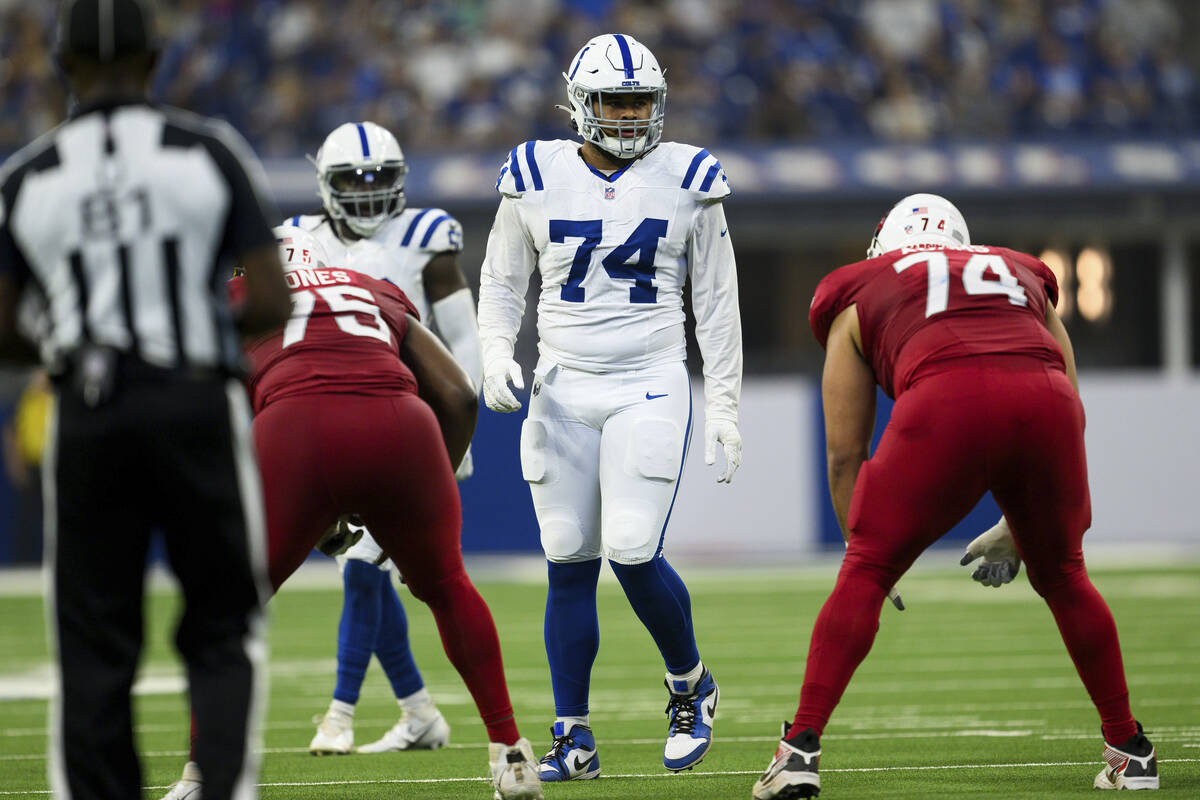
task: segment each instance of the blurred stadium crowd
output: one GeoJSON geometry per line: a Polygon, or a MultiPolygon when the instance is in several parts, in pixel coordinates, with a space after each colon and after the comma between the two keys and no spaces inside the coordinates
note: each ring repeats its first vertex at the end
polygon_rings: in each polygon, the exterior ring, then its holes
{"type": "MultiPolygon", "coordinates": [[[[1189,0],[664,0],[654,3],[590,0],[165,0],[160,3],[171,34],[155,89],[158,99],[229,119],[266,156],[294,156],[314,151],[327,132],[346,119],[372,119],[397,131],[406,148],[433,151],[566,136],[566,115],[552,108],[562,98],[561,72],[582,42],[600,31],[628,31],[649,45],[668,69],[669,138],[694,142],[841,139],[917,142],[949,138],[993,139],[1010,136],[1171,135],[1200,130],[1198,71],[1188,32],[1200,5],[1189,0]]],[[[58,121],[64,100],[48,56],[55,2],[0,0],[0,152],[10,151],[58,121]]]]}

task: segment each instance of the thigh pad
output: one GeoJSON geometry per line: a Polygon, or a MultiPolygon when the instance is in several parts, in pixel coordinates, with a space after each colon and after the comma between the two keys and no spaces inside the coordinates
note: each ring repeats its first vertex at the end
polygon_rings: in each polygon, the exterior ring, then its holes
{"type": "Polygon", "coordinates": [[[675,481],[679,474],[683,447],[683,434],[680,428],[674,421],[664,418],[644,418],[636,421],[630,429],[624,460],[624,470],[628,475],[654,480],[675,481]]]}
{"type": "Polygon", "coordinates": [[[520,441],[520,456],[523,479],[530,483],[548,483],[553,481],[555,474],[555,455],[552,448],[548,446],[548,431],[544,422],[533,419],[526,419],[522,425],[520,441]]]}

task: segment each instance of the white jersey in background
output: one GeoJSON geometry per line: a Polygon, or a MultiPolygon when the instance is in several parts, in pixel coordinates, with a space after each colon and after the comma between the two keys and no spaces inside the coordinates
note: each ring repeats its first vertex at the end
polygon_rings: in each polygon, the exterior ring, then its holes
{"type": "MultiPolygon", "coordinates": [[[[374,236],[345,241],[336,234],[332,220],[325,214],[292,216],[283,223],[309,231],[319,240],[332,263],[375,278],[389,281],[402,290],[419,310],[422,323],[428,326],[434,318],[424,285],[424,270],[433,258],[445,252],[458,253],[462,248],[462,228],[458,221],[443,210],[435,208],[405,208],[400,214],[385,222],[374,236]]],[[[368,532],[338,560],[341,565],[347,558],[376,563],[383,551],[368,532]]],[[[482,369],[476,349],[451,347],[453,354],[478,386],[482,369]]],[[[470,475],[473,468],[470,453],[455,473],[460,480],[470,475]]],[[[380,564],[385,570],[391,566],[389,561],[380,564]]]]}
{"type": "Polygon", "coordinates": [[[697,339],[703,356],[707,411],[736,420],[742,369],[741,338],[735,262],[721,201],[731,193],[719,161],[701,148],[667,141],[610,176],[592,168],[580,157],[578,141],[530,141],[513,149],[496,185],[502,196],[482,269],[478,315],[485,363],[513,347],[524,310],[525,289],[535,266],[542,276],[538,313],[540,375],[554,365],[590,372],[634,370],[686,358],[682,288],[690,274],[697,339]]]}
{"type": "MultiPolygon", "coordinates": [[[[462,251],[462,226],[455,218],[439,208],[405,208],[400,214],[385,223],[373,237],[345,241],[338,236],[328,215],[299,215],[288,218],[284,223],[312,232],[322,244],[332,262],[377,279],[387,280],[401,289],[412,301],[420,313],[422,322],[429,324],[431,311],[423,281],[423,273],[429,262],[441,253],[462,251]]],[[[478,383],[478,374],[471,374],[472,379],[478,383]]]]}

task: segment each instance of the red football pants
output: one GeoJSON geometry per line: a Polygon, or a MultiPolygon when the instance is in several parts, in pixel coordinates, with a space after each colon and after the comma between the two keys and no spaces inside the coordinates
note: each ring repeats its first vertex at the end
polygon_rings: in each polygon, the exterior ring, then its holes
{"type": "Polygon", "coordinates": [[[459,493],[437,421],[429,406],[414,395],[369,396],[338,393],[280,399],[255,416],[253,426],[263,482],[269,542],[269,575],[275,590],[302,563],[325,530],[343,513],[358,513],[378,543],[397,566],[413,594],[432,608],[447,656],[467,684],[492,740],[514,744],[518,735],[505,682],[498,637],[490,611],[464,571],[461,553],[461,509],[459,493]]]}
{"type": "Polygon", "coordinates": [[[1077,669],[1102,718],[1106,740],[1118,744],[1137,732],[1130,711],[1116,628],[1109,609],[1087,577],[1080,541],[1091,520],[1084,445],[1084,411],[1065,373],[1029,358],[993,357],[927,376],[901,395],[877,449],[858,474],[848,518],[850,541],[833,593],[820,612],[813,631],[799,710],[791,734],[812,726],[820,735],[854,672],[871,648],[885,595],[921,553],[968,513],[989,489],[1009,522],[1032,587],[1047,601],[1077,669]]]}

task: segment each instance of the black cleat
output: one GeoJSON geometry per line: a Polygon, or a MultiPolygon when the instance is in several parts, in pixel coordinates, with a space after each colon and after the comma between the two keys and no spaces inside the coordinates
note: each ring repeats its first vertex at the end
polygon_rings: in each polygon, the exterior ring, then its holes
{"type": "Polygon", "coordinates": [[[782,727],[780,741],[772,763],[753,786],[753,800],[793,800],[817,797],[820,791],[820,781],[818,773],[818,766],[821,753],[818,735],[811,727],[789,739],[785,738],[789,725],[786,721],[782,727]]]}
{"type": "Polygon", "coordinates": [[[1117,748],[1106,742],[1104,752],[1105,767],[1094,779],[1094,788],[1108,790],[1157,790],[1159,786],[1155,749],[1152,744],[1143,734],[1142,724],[1137,723],[1137,733],[1117,748]]]}

